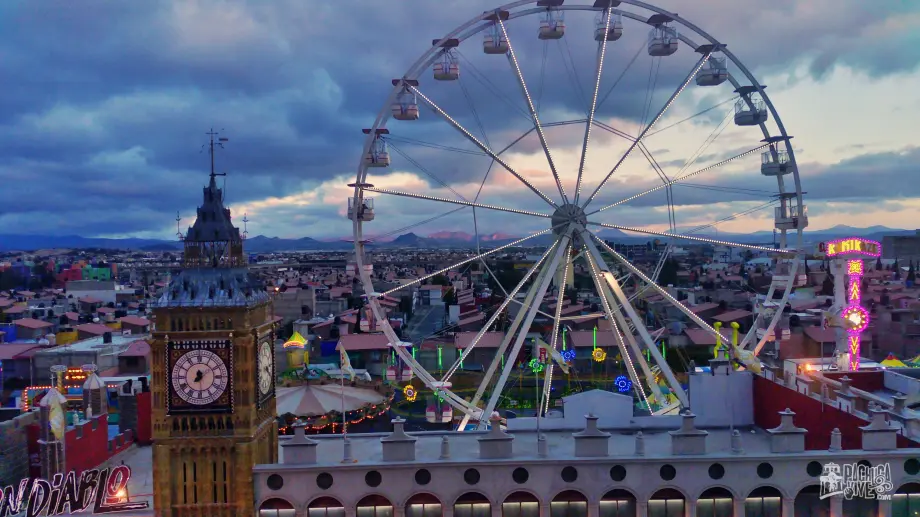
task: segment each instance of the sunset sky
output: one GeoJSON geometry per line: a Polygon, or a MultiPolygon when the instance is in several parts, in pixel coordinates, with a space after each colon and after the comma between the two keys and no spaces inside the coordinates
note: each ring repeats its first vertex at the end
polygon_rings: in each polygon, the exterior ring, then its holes
{"type": "MultiPolygon", "coordinates": [[[[177,211],[189,226],[208,174],[208,156],[200,152],[209,128],[223,129],[230,142],[217,156],[218,171],[227,172],[226,195],[237,222],[247,213],[250,235],[327,238],[350,236],[352,227],[344,215],[364,143],[362,128],[370,127],[392,88],[389,80],[403,76],[434,40],[496,4],[480,0],[403,0],[399,2],[286,0],[266,1],[183,0],[171,2],[0,2],[0,76],[4,77],[0,111],[0,232],[172,238],[177,211]]],[[[659,0],[655,5],[678,13],[726,45],[766,88],[793,142],[812,230],[839,225],[914,228],[920,212],[920,129],[920,5],[913,1],[813,0],[659,0]]],[[[491,160],[424,105],[419,121],[387,121],[393,140],[391,168],[373,170],[367,180],[378,187],[442,197],[474,199],[482,183],[478,202],[546,213],[550,208],[499,165],[482,182],[491,160]]],[[[565,38],[544,43],[536,38],[539,14],[510,20],[506,28],[543,123],[585,119],[595,80],[594,12],[567,12],[565,38]]],[[[461,81],[434,82],[430,68],[419,75],[420,90],[496,151],[527,131],[526,104],[507,58],[483,53],[481,33],[459,47],[461,81]]],[[[691,82],[644,142],[668,177],[692,172],[760,145],[761,131],[731,124],[732,85],[703,88],[691,82]],[[710,112],[669,128],[689,116],[722,103],[710,112]]],[[[693,68],[700,55],[684,44],[674,56],[653,59],[644,51],[649,26],[626,18],[623,38],[608,45],[600,89],[603,94],[623,75],[598,111],[597,120],[635,137],[693,68]]],[[[761,176],[759,152],[673,187],[677,227],[688,230],[760,206],[765,208],[715,226],[721,232],[772,230],[771,195],[777,192],[776,180],[761,176]]],[[[377,218],[366,230],[369,235],[474,230],[472,210],[466,209],[414,227],[457,206],[376,194],[377,218]]],[[[648,161],[638,150],[628,158],[590,206],[596,209],[661,183],[648,161]]],[[[668,225],[664,190],[598,214],[597,221],[664,230],[668,225]]],[[[559,196],[537,136],[533,133],[502,155],[515,170],[556,200],[559,196]]],[[[574,190],[585,124],[548,127],[545,135],[568,194],[574,190]]],[[[583,198],[592,191],[627,149],[627,141],[594,127],[586,161],[583,198]]],[[[478,211],[479,232],[520,235],[548,227],[546,218],[478,211]]],[[[728,71],[749,85],[731,62],[728,71]]],[[[592,4],[587,0],[566,0],[565,5],[592,4]]],[[[696,43],[703,38],[677,26],[696,43]]],[[[623,3],[624,11],[648,13],[623,3]]],[[[767,126],[777,135],[773,116],[767,126]]]]}

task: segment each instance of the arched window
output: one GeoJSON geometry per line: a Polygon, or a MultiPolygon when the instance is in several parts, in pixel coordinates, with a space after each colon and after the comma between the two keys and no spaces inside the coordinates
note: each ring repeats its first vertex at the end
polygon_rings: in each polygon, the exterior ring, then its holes
{"type": "Polygon", "coordinates": [[[900,487],[892,497],[892,511],[891,515],[915,515],[920,513],[920,484],[916,483],[909,483],[900,487]]]}
{"type": "Polygon", "coordinates": [[[343,505],[337,500],[331,497],[318,497],[311,502],[308,507],[308,517],[345,517],[345,510],[343,505]]]}
{"type": "Polygon", "coordinates": [[[441,517],[443,514],[441,502],[438,498],[428,493],[420,493],[414,495],[406,502],[405,509],[406,517],[441,517]]]}
{"type": "Polygon", "coordinates": [[[293,505],[284,499],[278,498],[271,498],[262,503],[259,508],[259,517],[295,517],[295,510],[293,505]]]}
{"type": "Polygon", "coordinates": [[[599,507],[599,517],[634,517],[636,514],[636,498],[632,493],[621,489],[615,489],[608,492],[602,497],[599,507]]]}
{"type": "Polygon", "coordinates": [[[511,494],[506,498],[502,505],[502,513],[503,517],[540,517],[539,501],[535,496],[527,492],[519,491],[511,494]]]}
{"type": "Polygon", "coordinates": [[[733,517],[733,496],[727,489],[720,487],[713,487],[704,491],[697,500],[697,517],[733,517]]]}
{"type": "Polygon", "coordinates": [[[491,503],[485,496],[477,492],[467,492],[459,497],[455,502],[454,507],[454,517],[491,517],[491,503]]]}
{"type": "Polygon", "coordinates": [[[828,517],[830,514],[830,498],[820,499],[820,487],[817,485],[811,485],[802,489],[796,496],[794,506],[794,515],[797,517],[828,517]]]}
{"type": "Polygon", "coordinates": [[[550,513],[551,517],[587,517],[587,498],[580,492],[573,490],[567,490],[556,495],[551,502],[550,507],[550,513]]]}
{"type": "Polygon", "coordinates": [[[782,493],[777,489],[770,486],[765,486],[754,489],[745,500],[745,513],[746,517],[782,517],[782,493]]]}
{"type": "Polygon", "coordinates": [[[649,500],[648,509],[648,517],[684,517],[685,513],[685,499],[682,493],[674,489],[668,488],[656,491],[649,500]]]}
{"type": "Polygon", "coordinates": [[[393,517],[393,507],[391,502],[385,497],[378,495],[370,495],[361,499],[356,506],[356,517],[393,517]]]}

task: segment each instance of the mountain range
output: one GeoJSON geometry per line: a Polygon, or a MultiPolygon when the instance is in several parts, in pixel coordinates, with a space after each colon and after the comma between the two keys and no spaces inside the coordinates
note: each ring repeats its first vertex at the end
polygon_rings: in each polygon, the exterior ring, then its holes
{"type": "MultiPolygon", "coordinates": [[[[181,242],[167,240],[132,238],[102,238],[67,235],[63,236],[0,234],[0,251],[51,249],[84,249],[89,248],[112,249],[126,249],[144,251],[176,251],[181,249],[181,242]]],[[[350,250],[354,246],[349,240],[322,240],[306,237],[291,239],[259,235],[246,240],[245,249],[252,254],[277,251],[323,251],[350,250]]],[[[450,231],[439,231],[423,237],[410,232],[389,240],[372,241],[366,246],[379,249],[398,248],[447,248],[470,247],[475,245],[475,236],[466,232],[450,231]]],[[[876,226],[861,228],[839,225],[831,228],[806,232],[805,240],[810,243],[836,238],[855,236],[881,241],[884,235],[914,235],[916,231],[876,226]]],[[[696,236],[743,243],[763,243],[772,241],[773,235],[772,231],[759,231],[746,234],[739,234],[723,232],[692,233],[696,236]]],[[[597,234],[604,239],[622,242],[638,243],[648,241],[650,237],[629,234],[613,229],[604,229],[597,234]]],[[[480,235],[480,243],[493,247],[507,244],[521,237],[501,233],[480,235]]],[[[553,238],[549,233],[526,242],[530,245],[540,246],[549,244],[553,238]]]]}

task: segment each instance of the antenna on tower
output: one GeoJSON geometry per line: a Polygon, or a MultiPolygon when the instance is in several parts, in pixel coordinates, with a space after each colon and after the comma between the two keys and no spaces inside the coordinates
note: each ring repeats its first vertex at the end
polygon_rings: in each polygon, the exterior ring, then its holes
{"type": "MultiPolygon", "coordinates": [[[[206,133],[209,137],[209,143],[202,146],[202,152],[206,145],[209,151],[211,166],[210,174],[212,182],[214,182],[216,176],[226,176],[226,173],[215,173],[215,146],[225,150],[223,143],[230,141],[227,137],[221,137],[219,131],[214,131],[213,127],[211,130],[206,133]],[[215,136],[218,139],[215,141],[215,136]]],[[[220,131],[225,131],[222,127],[220,131]]]]}
{"type": "Polygon", "coordinates": [[[180,241],[183,241],[185,238],[181,231],[181,218],[178,211],[177,212],[176,222],[177,224],[177,236],[180,241]]]}
{"type": "Polygon", "coordinates": [[[244,239],[246,239],[248,235],[248,226],[247,224],[249,220],[248,221],[248,216],[245,212],[242,221],[244,224],[244,229],[242,237],[244,239]]]}

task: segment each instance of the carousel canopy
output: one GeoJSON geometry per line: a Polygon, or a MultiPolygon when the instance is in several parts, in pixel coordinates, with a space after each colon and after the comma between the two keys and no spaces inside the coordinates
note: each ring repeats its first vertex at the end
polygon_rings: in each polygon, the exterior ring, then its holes
{"type": "Polygon", "coordinates": [[[334,411],[342,412],[344,399],[344,411],[353,411],[365,406],[379,404],[385,401],[386,397],[373,390],[337,384],[327,384],[325,385],[308,385],[293,387],[279,387],[276,394],[278,415],[292,414],[297,417],[322,416],[334,411]]]}
{"type": "Polygon", "coordinates": [[[294,333],[288,341],[284,343],[283,348],[304,348],[307,341],[300,333],[295,331],[294,333]]]}
{"type": "Polygon", "coordinates": [[[887,367],[906,367],[907,365],[903,362],[898,359],[892,354],[890,353],[880,364],[887,367]]]}

